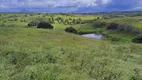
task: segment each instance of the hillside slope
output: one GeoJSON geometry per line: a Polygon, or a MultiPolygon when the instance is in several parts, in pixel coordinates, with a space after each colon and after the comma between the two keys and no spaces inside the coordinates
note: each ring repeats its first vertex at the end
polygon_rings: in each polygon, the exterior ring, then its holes
{"type": "Polygon", "coordinates": [[[113,44],[106,41],[100,41],[92,39],[85,38],[78,35],[66,33],[61,31],[55,30],[38,29],[32,28],[19,28],[15,29],[7,28],[1,28],[0,31],[0,80],[140,80],[142,79],[141,74],[142,76],[142,45],[129,43],[130,44],[113,44]]]}

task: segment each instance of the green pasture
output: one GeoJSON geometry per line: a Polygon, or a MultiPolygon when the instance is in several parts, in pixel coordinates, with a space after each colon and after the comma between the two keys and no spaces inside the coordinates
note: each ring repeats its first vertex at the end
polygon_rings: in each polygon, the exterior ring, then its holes
{"type": "MultiPolygon", "coordinates": [[[[83,20],[95,20],[98,16],[101,17],[100,15],[67,15],[69,16],[58,14],[41,14],[31,13],[27,14],[21,13],[0,13],[0,80],[142,80],[142,45],[140,44],[132,43],[131,40],[136,34],[132,33],[115,31],[116,30],[107,30],[104,28],[96,28],[92,23],[78,24],[73,25],[64,24],[60,24],[57,22],[53,23],[54,28],[53,30],[45,29],[38,29],[36,26],[30,27],[26,26],[30,21],[41,18],[47,20],[51,16],[58,17],[62,17],[65,19],[71,18],[76,19],[80,18],[83,20]],[[78,30],[76,31],[91,33],[89,32],[98,33],[103,33],[116,38],[121,38],[120,42],[111,42],[111,37],[104,40],[97,40],[80,36],[76,34],[68,33],[64,31],[65,28],[71,26],[78,30]],[[27,21],[20,21],[25,20],[27,21]],[[45,17],[42,16],[45,15],[45,17]]],[[[113,22],[111,21],[124,22],[131,23],[138,29],[142,28],[141,25],[141,17],[125,17],[121,18],[105,19],[100,19],[100,21],[113,22]]]]}

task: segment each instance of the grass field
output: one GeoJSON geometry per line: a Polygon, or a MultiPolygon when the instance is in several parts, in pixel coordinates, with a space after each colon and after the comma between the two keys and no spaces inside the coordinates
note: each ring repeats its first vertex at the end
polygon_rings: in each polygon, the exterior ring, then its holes
{"type": "MultiPolygon", "coordinates": [[[[108,31],[102,28],[95,28],[91,26],[93,25],[89,23],[83,24],[78,24],[74,25],[60,24],[56,22],[53,24],[54,28],[53,30],[43,29],[38,29],[34,27],[27,27],[27,24],[39,16],[42,16],[46,14],[27,14],[28,17],[23,17],[26,15],[22,13],[20,14],[8,14],[1,13],[0,22],[0,80],[142,80],[142,45],[140,44],[132,43],[131,40],[136,34],[123,32],[113,31],[108,31]],[[103,40],[97,40],[89,38],[82,37],[82,36],[70,33],[65,33],[64,29],[69,26],[73,26],[75,28],[79,31],[90,32],[94,32],[103,31],[111,36],[115,36],[123,38],[120,43],[112,43],[109,39],[103,40]],[[9,19],[15,19],[15,17],[9,18],[9,16],[14,16],[18,16],[16,21],[9,21],[9,19]],[[23,22],[22,20],[28,20],[23,22]]],[[[54,14],[55,17],[59,16],[65,18],[76,18],[76,19],[80,18],[83,20],[92,20],[96,19],[98,15],[85,15],[85,17],[79,17],[82,15],[76,15],[72,17],[72,15],[67,17],[64,15],[54,14]]],[[[140,29],[140,21],[136,21],[142,17],[136,18],[137,17],[132,18],[136,23],[134,22],[136,28],[140,29]]],[[[125,19],[116,18],[111,20],[113,21],[116,20],[120,21],[125,19]]],[[[127,22],[131,21],[130,18],[125,18],[127,22]]],[[[101,20],[103,21],[112,21],[109,20],[101,20]]],[[[45,16],[48,17],[52,14],[45,16]]]]}

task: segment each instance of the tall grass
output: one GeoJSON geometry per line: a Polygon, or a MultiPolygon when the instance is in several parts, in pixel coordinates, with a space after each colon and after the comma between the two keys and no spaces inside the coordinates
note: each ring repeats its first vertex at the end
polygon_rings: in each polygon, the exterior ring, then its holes
{"type": "Polygon", "coordinates": [[[141,79],[142,62],[141,58],[142,46],[137,44],[131,44],[133,43],[127,44],[112,44],[106,41],[101,41],[85,38],[74,34],[66,33],[61,31],[55,30],[38,29],[30,28],[24,28],[2,29],[1,27],[0,32],[0,80],[130,80],[141,79]],[[135,69],[139,69],[138,74],[133,70],[135,69]]]}
{"type": "MultiPolygon", "coordinates": [[[[111,42],[107,41],[100,40],[100,41],[83,37],[78,35],[73,34],[64,32],[64,29],[72,25],[59,24],[56,22],[52,25],[56,28],[52,30],[31,28],[26,28],[28,23],[36,19],[44,19],[46,20],[52,16],[56,17],[62,17],[65,19],[72,18],[76,19],[80,18],[83,20],[93,20],[97,18],[97,16],[91,15],[69,15],[47,14],[10,14],[4,13],[6,14],[1,14],[0,19],[0,80],[141,80],[142,72],[142,45],[138,44],[128,43],[118,43],[112,44],[111,42]]],[[[124,37],[130,39],[133,34],[129,34],[124,32],[116,32],[110,31],[108,32],[102,29],[93,28],[91,24],[78,24],[72,26],[80,32],[101,32],[103,31],[111,36],[115,36],[124,37]]],[[[127,17],[129,18],[113,19],[111,20],[122,21],[127,22],[125,21],[136,22],[136,18],[131,18],[127,17]],[[135,19],[133,20],[130,19],[135,19]]],[[[105,22],[111,21],[110,19],[105,22]]]]}

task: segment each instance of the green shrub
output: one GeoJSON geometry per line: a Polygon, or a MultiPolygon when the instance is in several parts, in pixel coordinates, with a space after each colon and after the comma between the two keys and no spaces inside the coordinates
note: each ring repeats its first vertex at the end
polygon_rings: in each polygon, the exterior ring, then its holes
{"type": "Polygon", "coordinates": [[[126,24],[119,24],[118,29],[119,31],[123,31],[132,32],[134,28],[132,25],[126,24]]]}
{"type": "Polygon", "coordinates": [[[117,30],[118,29],[118,25],[120,24],[116,23],[109,23],[106,28],[108,30],[117,30]]]}
{"type": "Polygon", "coordinates": [[[139,34],[132,39],[132,42],[137,43],[142,43],[142,33],[140,34],[139,34]]]}
{"type": "Polygon", "coordinates": [[[37,27],[38,28],[42,28],[49,29],[53,29],[53,27],[50,23],[46,22],[40,22],[37,27]]]}
{"type": "Polygon", "coordinates": [[[72,27],[69,27],[65,29],[66,32],[73,33],[77,33],[77,30],[76,29],[72,27]]]}
{"type": "Polygon", "coordinates": [[[28,27],[37,26],[39,22],[40,21],[32,21],[28,23],[28,27]]]}
{"type": "Polygon", "coordinates": [[[120,31],[133,32],[134,31],[134,27],[131,25],[127,24],[123,24],[113,23],[109,23],[106,28],[108,30],[116,30],[120,31]]]}

